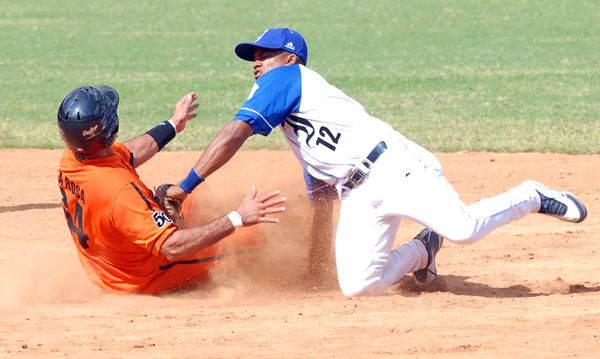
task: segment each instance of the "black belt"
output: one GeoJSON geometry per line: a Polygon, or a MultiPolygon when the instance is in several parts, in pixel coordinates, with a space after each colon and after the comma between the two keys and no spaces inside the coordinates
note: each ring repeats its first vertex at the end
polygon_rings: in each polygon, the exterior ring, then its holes
{"type": "Polygon", "coordinates": [[[364,180],[367,175],[370,171],[372,165],[380,156],[383,153],[387,150],[387,146],[385,142],[381,140],[377,145],[369,154],[366,159],[359,162],[349,173],[348,180],[343,186],[351,189],[356,186],[360,185],[364,180]]]}

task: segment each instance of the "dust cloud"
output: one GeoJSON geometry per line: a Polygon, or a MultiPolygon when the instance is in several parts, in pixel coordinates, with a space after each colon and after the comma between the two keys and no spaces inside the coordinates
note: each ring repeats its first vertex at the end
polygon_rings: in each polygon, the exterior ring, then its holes
{"type": "MultiPolygon", "coordinates": [[[[168,305],[169,300],[203,300],[217,303],[238,302],[260,297],[274,291],[301,291],[305,289],[303,280],[307,267],[312,210],[307,198],[300,166],[295,172],[287,171],[274,177],[261,173],[253,173],[250,162],[238,161],[213,175],[187,198],[183,207],[188,227],[204,224],[235,210],[245,196],[256,186],[259,196],[277,190],[281,190],[281,196],[286,198],[286,213],[272,215],[280,219],[278,224],[263,224],[238,230],[244,235],[258,238],[263,244],[258,252],[224,258],[211,271],[212,284],[183,292],[160,296],[161,305],[168,305]]],[[[0,294],[0,308],[38,308],[61,304],[84,305],[121,306],[134,305],[122,297],[106,293],[90,282],[80,264],[75,250],[66,229],[60,232],[60,245],[46,243],[38,249],[25,252],[5,253],[4,260],[0,262],[0,284],[3,289],[0,294]]],[[[225,240],[218,244],[220,252],[229,252],[228,245],[233,241],[225,240]]],[[[149,299],[140,301],[140,296],[135,296],[137,305],[154,305],[155,300],[149,299]]],[[[60,209],[52,208],[43,211],[57,211],[57,220],[61,221],[60,209]]]]}

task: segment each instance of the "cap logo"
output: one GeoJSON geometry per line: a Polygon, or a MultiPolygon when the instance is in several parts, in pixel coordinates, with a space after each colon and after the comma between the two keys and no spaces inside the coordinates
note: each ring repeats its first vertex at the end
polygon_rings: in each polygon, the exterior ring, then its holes
{"type": "Polygon", "coordinates": [[[97,129],[98,131],[98,125],[96,125],[87,130],[84,130],[82,133],[83,136],[87,136],[86,139],[88,139],[88,140],[98,135],[97,129]]]}
{"type": "Polygon", "coordinates": [[[264,31],[255,41],[256,42],[257,42],[270,30],[268,29],[264,31]]]}
{"type": "Polygon", "coordinates": [[[287,49],[291,49],[289,50],[295,51],[295,48],[293,42],[289,42],[284,45],[284,47],[287,49]]]}

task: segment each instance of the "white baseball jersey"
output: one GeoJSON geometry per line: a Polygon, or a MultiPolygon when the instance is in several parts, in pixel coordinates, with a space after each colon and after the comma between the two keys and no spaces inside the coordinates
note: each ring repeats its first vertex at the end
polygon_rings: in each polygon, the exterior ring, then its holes
{"type": "Polygon", "coordinates": [[[393,128],[384,122],[369,115],[363,106],[329,83],[316,72],[301,65],[291,65],[273,69],[260,77],[254,85],[248,99],[233,119],[242,120],[252,125],[256,134],[268,135],[276,126],[280,127],[296,156],[308,173],[316,178],[333,184],[345,178],[349,171],[383,139],[388,135],[395,132],[393,128]]]}
{"type": "MultiPolygon", "coordinates": [[[[497,196],[466,206],[443,175],[440,163],[430,152],[396,132],[387,124],[369,115],[361,105],[327,82],[315,72],[301,65],[293,65],[272,69],[257,80],[248,99],[234,118],[251,124],[256,134],[268,135],[274,127],[279,125],[296,156],[310,175],[336,186],[341,195],[341,209],[335,244],[339,283],[344,295],[379,295],[409,272],[424,268],[428,261],[428,254],[421,242],[415,239],[392,251],[392,246],[402,218],[408,218],[424,225],[450,241],[465,244],[474,243],[499,226],[509,223],[539,209],[541,199],[534,187],[525,183],[497,196]],[[342,192],[341,187],[349,170],[368,154],[382,140],[386,141],[387,149],[372,167],[367,180],[350,190],[342,192]]],[[[313,189],[312,183],[306,185],[313,189]]]]}

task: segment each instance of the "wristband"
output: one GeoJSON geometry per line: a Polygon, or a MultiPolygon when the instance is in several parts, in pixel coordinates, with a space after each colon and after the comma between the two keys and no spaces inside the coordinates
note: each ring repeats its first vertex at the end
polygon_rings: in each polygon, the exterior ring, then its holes
{"type": "Polygon", "coordinates": [[[243,221],[241,216],[238,212],[234,211],[233,211],[227,215],[227,216],[232,223],[235,229],[243,227],[243,221]]]}
{"type": "Polygon", "coordinates": [[[189,194],[201,183],[205,181],[204,179],[197,174],[193,168],[192,168],[190,172],[184,181],[179,184],[179,185],[183,190],[189,194]]]}
{"type": "Polygon", "coordinates": [[[169,119],[168,122],[172,125],[173,129],[177,132],[177,130],[175,122],[171,119],[169,119]]]}
{"type": "Polygon", "coordinates": [[[173,139],[175,138],[176,132],[175,127],[168,120],[146,132],[146,134],[149,134],[156,142],[160,151],[165,146],[173,139]]]}

